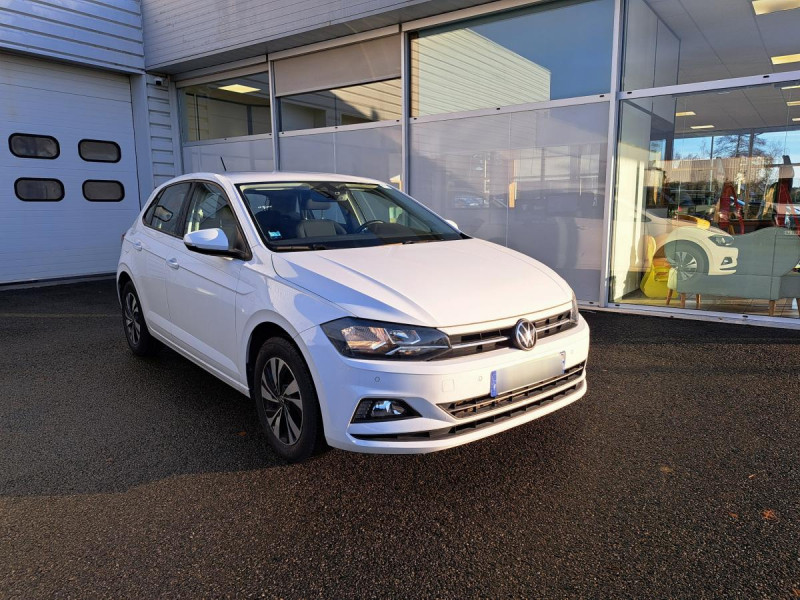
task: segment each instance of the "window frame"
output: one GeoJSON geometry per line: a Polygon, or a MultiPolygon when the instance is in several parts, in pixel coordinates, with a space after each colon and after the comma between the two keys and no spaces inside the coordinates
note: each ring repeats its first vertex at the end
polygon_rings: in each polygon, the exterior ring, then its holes
{"type": "Polygon", "coordinates": [[[164,234],[182,241],[185,235],[186,223],[189,206],[200,183],[210,184],[219,188],[235,219],[237,229],[245,250],[232,250],[230,256],[244,261],[252,259],[252,250],[230,199],[223,186],[216,182],[205,179],[194,179],[180,181],[164,186],[143,212],[141,221],[144,226],[157,233],[164,234]],[[176,234],[154,228],[146,219],[148,213],[160,200],[167,189],[175,186],[189,184],[189,188],[184,198],[179,212],[176,230],[184,234],[176,234]],[[241,255],[236,255],[237,251],[241,255]]]}
{"type": "Polygon", "coordinates": [[[121,181],[106,179],[103,180],[99,179],[87,179],[82,184],[82,192],[84,199],[90,202],[109,203],[122,202],[125,198],[125,189],[124,185],[121,181]],[[114,183],[118,184],[121,190],[121,196],[117,199],[113,200],[103,199],[92,199],[87,196],[86,191],[86,183],[114,183]]]}
{"type": "Polygon", "coordinates": [[[85,162],[90,162],[114,164],[120,162],[122,157],[121,148],[119,144],[111,140],[104,140],[85,138],[79,141],[77,146],[79,158],[85,162]],[[81,151],[81,145],[85,142],[92,142],[110,144],[116,147],[117,151],[117,156],[116,160],[88,159],[84,157],[81,151]]]}
{"type": "Polygon", "coordinates": [[[27,159],[50,160],[56,160],[60,155],[60,144],[57,138],[53,136],[47,135],[29,133],[16,132],[9,134],[7,141],[9,149],[12,155],[18,158],[27,159]],[[56,152],[55,156],[25,156],[17,154],[14,150],[12,144],[12,138],[17,137],[22,137],[22,136],[43,138],[52,140],[56,146],[56,152]]]}
{"type": "Polygon", "coordinates": [[[58,179],[49,177],[19,177],[14,182],[14,191],[17,199],[24,202],[59,202],[65,198],[65,187],[62,181],[58,179]],[[60,197],[56,199],[27,199],[20,197],[17,187],[18,183],[23,180],[30,181],[54,181],[59,184],[61,192],[60,197]]]}

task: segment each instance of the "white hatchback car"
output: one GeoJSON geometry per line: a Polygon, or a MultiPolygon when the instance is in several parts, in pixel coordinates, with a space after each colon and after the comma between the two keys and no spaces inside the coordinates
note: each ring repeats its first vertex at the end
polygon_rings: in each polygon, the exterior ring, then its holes
{"type": "Polygon", "coordinates": [[[589,328],[578,312],[574,294],[562,278],[536,260],[506,248],[468,236],[410,197],[380,181],[339,175],[299,173],[195,174],[178,177],[156,189],[139,217],[124,236],[117,275],[126,336],[133,353],[147,355],[167,345],[254,400],[269,443],[285,460],[303,460],[324,442],[353,452],[418,453],[438,450],[473,441],[538,418],[579,399],[586,392],[585,369],[589,344],[589,328]]]}

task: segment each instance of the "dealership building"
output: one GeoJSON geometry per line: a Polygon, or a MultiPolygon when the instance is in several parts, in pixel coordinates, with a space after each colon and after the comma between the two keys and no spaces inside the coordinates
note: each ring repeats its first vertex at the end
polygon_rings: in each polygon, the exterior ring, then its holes
{"type": "Polygon", "coordinates": [[[176,175],[199,171],[320,171],[371,177],[392,183],[457,224],[465,233],[504,245],[544,261],[570,283],[584,307],[800,328],[800,0],[567,0],[563,1],[385,0],[9,0],[0,7],[0,161],[0,286],[114,272],[121,238],[155,187],[176,175]]]}

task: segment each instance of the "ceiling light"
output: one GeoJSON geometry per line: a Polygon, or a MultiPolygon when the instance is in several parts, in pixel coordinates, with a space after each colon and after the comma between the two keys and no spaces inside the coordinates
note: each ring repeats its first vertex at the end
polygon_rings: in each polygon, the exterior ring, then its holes
{"type": "Polygon", "coordinates": [[[792,118],[792,121],[795,122],[800,122],[800,117],[796,117],[798,118],[792,118]]]}
{"type": "Polygon", "coordinates": [[[260,91],[260,89],[248,86],[237,84],[228,85],[219,87],[218,89],[231,92],[238,93],[247,93],[260,91]]]}
{"type": "Polygon", "coordinates": [[[675,115],[677,117],[683,117],[694,116],[697,114],[693,111],[685,111],[681,112],[676,112],[675,115]]]}
{"type": "Polygon", "coordinates": [[[774,12],[793,9],[800,7],[800,0],[753,0],[752,4],[756,15],[768,14],[774,12]]]}
{"type": "Polygon", "coordinates": [[[696,126],[691,126],[690,128],[694,130],[709,129],[716,127],[713,125],[698,125],[696,126]]]}
{"type": "Polygon", "coordinates": [[[792,101],[788,101],[787,103],[787,106],[800,106],[800,100],[796,100],[792,101]]]}
{"type": "Polygon", "coordinates": [[[772,64],[777,65],[791,63],[800,61],[800,54],[791,54],[789,55],[785,55],[775,56],[771,57],[772,64]]]}
{"type": "Polygon", "coordinates": [[[782,90],[795,89],[800,89],[800,85],[790,85],[792,86],[787,86],[781,87],[782,90]]]}

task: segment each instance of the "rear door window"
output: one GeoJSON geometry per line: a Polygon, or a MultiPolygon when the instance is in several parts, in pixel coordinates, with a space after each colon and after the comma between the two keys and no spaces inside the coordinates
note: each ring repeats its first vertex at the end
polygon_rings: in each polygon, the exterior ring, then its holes
{"type": "Polygon", "coordinates": [[[181,236],[179,227],[182,207],[191,186],[191,181],[172,185],[164,189],[146,212],[144,219],[145,224],[158,231],[175,236],[181,236]]]}

